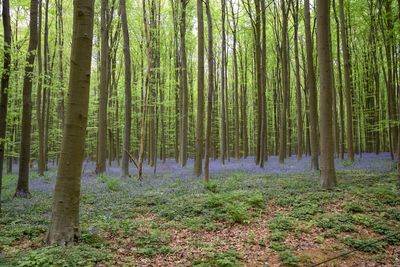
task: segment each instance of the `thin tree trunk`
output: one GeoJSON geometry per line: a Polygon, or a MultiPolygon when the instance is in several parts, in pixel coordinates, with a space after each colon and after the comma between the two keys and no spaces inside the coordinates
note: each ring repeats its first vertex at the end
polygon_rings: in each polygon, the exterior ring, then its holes
{"type": "Polygon", "coordinates": [[[51,220],[47,237],[47,243],[52,244],[67,245],[76,242],[80,235],[79,224],[80,180],[82,169],[82,165],[84,158],[84,150],[88,111],[91,65],[93,30],[94,4],[94,0],[75,0],[74,5],[73,28],[69,90],[67,106],[66,123],[64,128],[64,132],[60,159],[54,196],[51,220]]]}
{"type": "Polygon", "coordinates": [[[301,84],[300,72],[299,53],[298,45],[298,41],[299,13],[299,0],[296,0],[295,3],[293,19],[294,19],[294,49],[296,77],[296,100],[297,122],[297,148],[296,150],[297,158],[299,161],[302,157],[303,149],[303,131],[302,108],[301,84]]]}
{"type": "Polygon", "coordinates": [[[347,137],[347,148],[348,158],[350,161],[354,161],[354,154],[353,133],[352,97],[351,93],[352,89],[350,71],[350,65],[348,48],[347,39],[347,33],[345,21],[343,0],[339,0],[339,11],[341,34],[341,44],[343,55],[344,70],[344,74],[346,101],[347,137]]]}
{"type": "Polygon", "coordinates": [[[2,5],[2,16],[4,33],[4,47],[3,56],[4,60],[1,80],[0,103],[0,215],[1,213],[2,180],[3,174],[3,169],[5,149],[5,140],[7,125],[7,119],[9,87],[9,81],[11,69],[11,32],[10,13],[10,9],[9,0],[3,0],[2,5]]]}
{"type": "Polygon", "coordinates": [[[203,10],[203,0],[197,0],[197,10],[198,38],[197,36],[198,44],[198,57],[197,88],[198,92],[197,101],[197,115],[196,138],[196,147],[194,167],[194,173],[196,176],[200,176],[202,172],[203,146],[203,134],[204,128],[203,124],[204,120],[204,33],[203,10]]]}
{"type": "Polygon", "coordinates": [[[281,6],[283,19],[282,20],[282,52],[281,54],[282,58],[281,63],[282,61],[282,81],[283,97],[281,115],[280,141],[279,158],[279,163],[284,163],[286,155],[287,137],[287,113],[289,101],[289,71],[288,66],[289,68],[288,42],[287,38],[288,24],[288,11],[290,7],[286,8],[286,0],[281,0],[281,6]]]}
{"type": "Polygon", "coordinates": [[[109,58],[109,51],[108,38],[109,34],[108,15],[108,0],[101,0],[101,44],[100,73],[100,84],[99,107],[99,112],[98,135],[98,149],[97,160],[96,173],[104,173],[106,170],[107,144],[107,117],[108,95],[108,80],[109,58]]]}
{"type": "Polygon", "coordinates": [[[226,73],[225,66],[226,58],[226,45],[225,22],[226,0],[221,0],[222,23],[222,44],[221,53],[222,57],[221,62],[221,147],[220,151],[221,161],[224,166],[225,162],[226,150],[227,145],[226,136],[226,116],[225,105],[226,107],[225,98],[226,73]]]}
{"type": "Polygon", "coordinates": [[[310,5],[309,0],[305,0],[304,3],[305,22],[304,20],[305,25],[307,64],[307,83],[309,98],[309,105],[310,109],[309,113],[310,139],[311,161],[311,170],[319,170],[318,155],[319,151],[318,124],[318,113],[317,109],[318,105],[317,100],[317,93],[316,82],[313,59],[313,42],[311,33],[310,18],[310,5]]]}
{"type": "Polygon", "coordinates": [[[186,166],[187,158],[188,120],[188,110],[189,102],[188,89],[187,70],[186,47],[186,12],[187,0],[181,0],[181,13],[180,22],[181,20],[180,29],[180,58],[181,62],[180,85],[180,140],[180,163],[181,167],[186,166]]]}
{"type": "Polygon", "coordinates": [[[32,91],[32,81],[31,77],[33,70],[38,40],[38,0],[31,0],[30,9],[30,15],[29,32],[30,32],[28,52],[26,56],[26,61],[23,86],[23,109],[22,113],[21,136],[20,148],[19,167],[19,172],[16,192],[15,197],[26,197],[30,196],[29,189],[29,172],[31,145],[31,133],[32,111],[32,101],[31,97],[32,91]]]}
{"type": "Polygon", "coordinates": [[[124,43],[124,48],[123,48],[125,63],[125,111],[125,122],[124,129],[123,148],[122,155],[121,176],[125,177],[129,175],[129,156],[131,137],[131,106],[132,102],[131,89],[131,63],[130,46],[128,26],[126,10],[126,4],[125,0],[120,0],[120,11],[122,27],[124,43]]]}
{"type": "Polygon", "coordinates": [[[209,0],[206,0],[206,8],[208,31],[208,57],[207,55],[208,61],[208,89],[207,112],[206,138],[205,145],[205,157],[204,168],[205,182],[209,182],[209,154],[211,142],[211,138],[212,132],[211,133],[212,123],[212,107],[214,84],[214,68],[213,43],[212,20],[209,0]]]}

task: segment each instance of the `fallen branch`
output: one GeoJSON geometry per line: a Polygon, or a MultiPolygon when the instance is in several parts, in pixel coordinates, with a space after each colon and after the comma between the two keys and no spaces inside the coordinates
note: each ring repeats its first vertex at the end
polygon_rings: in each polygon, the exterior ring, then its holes
{"type": "Polygon", "coordinates": [[[124,150],[127,154],[132,162],[133,162],[137,169],[138,169],[138,166],[132,155],[125,149],[124,150]]]}

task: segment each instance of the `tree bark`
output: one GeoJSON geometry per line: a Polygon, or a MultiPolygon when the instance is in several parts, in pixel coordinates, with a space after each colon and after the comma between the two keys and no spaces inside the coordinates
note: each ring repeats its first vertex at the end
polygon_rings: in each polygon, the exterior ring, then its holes
{"type": "Polygon", "coordinates": [[[309,105],[310,109],[309,113],[310,139],[311,161],[311,170],[318,170],[319,168],[318,157],[319,149],[318,142],[319,144],[318,135],[318,114],[317,107],[318,109],[317,95],[316,82],[313,59],[313,42],[311,33],[310,18],[310,5],[309,0],[304,0],[305,26],[306,44],[307,74],[307,84],[309,96],[309,105]]]}
{"type": "Polygon", "coordinates": [[[32,101],[31,97],[32,91],[32,81],[31,76],[33,71],[38,38],[38,0],[31,0],[30,7],[30,15],[29,32],[30,32],[28,52],[26,56],[26,62],[24,74],[23,91],[23,109],[22,113],[21,136],[19,166],[19,172],[16,192],[15,197],[26,197],[30,196],[29,187],[29,173],[31,138],[32,107],[32,101]]]}
{"type": "Polygon", "coordinates": [[[349,56],[347,40],[347,33],[345,21],[344,8],[343,0],[339,0],[339,15],[340,19],[341,39],[341,44],[343,56],[344,72],[345,91],[346,97],[345,101],[346,105],[347,135],[347,148],[348,158],[350,161],[354,161],[354,155],[353,132],[353,125],[352,96],[351,92],[352,90],[350,68],[349,56]]]}
{"type": "Polygon", "coordinates": [[[108,79],[109,57],[109,49],[108,38],[109,34],[108,17],[108,0],[101,0],[101,48],[100,57],[101,55],[100,64],[100,84],[99,107],[99,112],[98,135],[98,151],[97,160],[96,173],[100,174],[106,171],[107,143],[107,123],[108,89],[108,79]]]}
{"type": "Polygon", "coordinates": [[[123,144],[122,159],[121,170],[121,176],[125,177],[129,175],[129,156],[127,152],[131,151],[130,150],[131,134],[131,106],[132,102],[131,89],[131,65],[130,44],[128,26],[126,10],[126,4],[125,0],[120,0],[120,11],[122,27],[124,44],[123,51],[124,52],[125,68],[125,116],[124,135],[123,144]]]}
{"type": "Polygon", "coordinates": [[[283,164],[286,156],[287,136],[287,113],[289,101],[289,68],[288,42],[287,38],[288,26],[288,11],[290,7],[286,8],[286,0],[281,0],[282,17],[282,50],[281,54],[282,58],[281,63],[282,61],[282,81],[283,97],[281,115],[280,142],[279,143],[280,147],[279,152],[279,162],[283,164]]]}
{"type": "Polygon", "coordinates": [[[188,119],[188,103],[189,99],[188,92],[187,69],[186,46],[186,12],[187,0],[181,0],[181,13],[180,22],[181,20],[180,29],[180,59],[181,63],[180,84],[180,147],[180,163],[181,167],[186,166],[187,158],[188,119]]]}
{"type": "Polygon", "coordinates": [[[211,142],[211,138],[212,132],[211,133],[212,123],[212,108],[214,85],[214,66],[213,43],[212,20],[209,0],[206,0],[206,12],[207,16],[208,36],[208,53],[207,57],[208,61],[208,88],[207,113],[206,132],[205,151],[204,174],[205,182],[209,182],[209,154],[211,142]]]}
{"type": "Polygon", "coordinates": [[[8,98],[9,94],[9,81],[11,69],[11,32],[10,13],[10,9],[9,0],[3,0],[2,5],[2,12],[4,45],[3,56],[4,60],[1,80],[0,103],[0,214],[1,212],[2,181],[4,161],[5,147],[5,140],[7,125],[8,98]]]}
{"type": "Polygon", "coordinates": [[[80,235],[79,224],[80,180],[82,169],[82,165],[84,158],[84,150],[88,111],[91,65],[93,32],[94,0],[74,0],[73,31],[71,51],[69,92],[68,97],[66,118],[60,159],[54,196],[51,220],[47,237],[47,243],[52,244],[67,245],[76,242],[80,235]]]}
{"type": "Polygon", "coordinates": [[[320,75],[320,103],[324,103],[320,108],[321,114],[320,119],[321,161],[321,174],[320,181],[322,189],[330,189],[336,186],[336,177],[334,159],[333,121],[332,102],[332,76],[332,64],[330,40],[330,23],[329,0],[320,0],[316,2],[317,8],[317,37],[318,56],[320,75]]]}
{"type": "Polygon", "coordinates": [[[198,38],[197,36],[198,44],[198,54],[197,87],[198,92],[197,99],[197,114],[196,137],[196,147],[194,167],[194,173],[196,176],[200,176],[202,172],[203,147],[204,115],[204,33],[203,10],[203,0],[197,0],[197,11],[198,33],[198,38]]]}
{"type": "Polygon", "coordinates": [[[301,83],[300,72],[299,53],[298,42],[299,12],[299,0],[296,0],[295,3],[293,19],[294,19],[294,49],[296,77],[296,100],[297,122],[297,147],[296,152],[298,160],[301,160],[303,151],[303,129],[302,110],[302,106],[301,83]]]}

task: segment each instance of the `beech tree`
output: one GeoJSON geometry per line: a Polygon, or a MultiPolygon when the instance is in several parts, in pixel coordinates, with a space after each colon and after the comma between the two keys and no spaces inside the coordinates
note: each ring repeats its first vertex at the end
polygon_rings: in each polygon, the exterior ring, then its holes
{"type": "Polygon", "coordinates": [[[307,83],[309,99],[309,111],[310,138],[311,158],[311,167],[314,171],[319,169],[318,156],[319,152],[318,123],[318,113],[317,109],[318,105],[317,100],[317,94],[314,65],[313,54],[313,39],[311,33],[310,10],[310,5],[309,0],[304,0],[304,19],[306,43],[307,65],[307,83]]]}
{"type": "Polygon", "coordinates": [[[197,115],[196,138],[196,149],[195,158],[194,173],[196,176],[200,176],[202,172],[203,146],[203,138],[204,126],[203,128],[204,120],[204,33],[203,10],[203,0],[197,0],[197,8],[198,30],[198,63],[197,86],[197,115]]]}
{"type": "Polygon", "coordinates": [[[0,212],[1,214],[2,184],[5,148],[5,142],[7,123],[6,119],[7,117],[8,106],[9,84],[11,68],[11,34],[10,11],[10,7],[9,0],[3,0],[2,5],[2,15],[4,34],[4,50],[3,55],[4,59],[2,77],[1,77],[0,100],[0,212]]]}
{"type": "Polygon", "coordinates": [[[85,139],[88,113],[92,50],[94,6],[94,0],[74,0],[73,27],[73,36],[72,36],[70,77],[68,95],[64,132],[54,196],[51,220],[47,237],[47,243],[54,244],[67,245],[76,242],[80,236],[79,219],[80,187],[80,180],[84,155],[85,139]]]}
{"type": "Polygon", "coordinates": [[[320,103],[325,103],[319,107],[321,112],[320,119],[320,129],[321,151],[321,162],[320,166],[321,170],[321,187],[325,189],[330,189],[336,186],[336,177],[334,159],[333,121],[332,100],[333,83],[332,80],[332,64],[330,38],[330,9],[329,0],[322,0],[316,2],[317,10],[317,39],[318,53],[320,89],[320,103]]]}
{"type": "Polygon", "coordinates": [[[124,42],[125,76],[125,124],[124,131],[123,148],[122,155],[121,176],[129,176],[129,157],[131,142],[131,122],[132,118],[131,113],[132,111],[131,106],[132,102],[131,91],[131,56],[129,36],[127,17],[126,10],[126,5],[125,0],[120,0],[120,11],[122,26],[124,42]]]}
{"type": "Polygon", "coordinates": [[[38,0],[31,0],[30,5],[29,39],[29,45],[26,57],[23,85],[23,104],[21,128],[21,141],[20,145],[19,168],[17,186],[15,196],[18,197],[26,197],[30,196],[29,187],[29,168],[31,152],[31,133],[32,111],[32,76],[36,54],[38,39],[38,0]]]}

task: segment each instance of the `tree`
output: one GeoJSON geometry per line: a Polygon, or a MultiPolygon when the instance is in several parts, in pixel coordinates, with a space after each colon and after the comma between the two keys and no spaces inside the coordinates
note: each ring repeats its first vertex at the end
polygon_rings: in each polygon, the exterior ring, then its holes
{"type": "Polygon", "coordinates": [[[310,136],[311,158],[311,167],[314,171],[319,169],[318,156],[319,151],[318,144],[318,113],[317,109],[318,105],[317,100],[317,91],[315,81],[315,75],[313,59],[313,44],[311,32],[310,17],[310,5],[309,0],[304,0],[304,18],[305,30],[306,42],[307,76],[307,83],[309,98],[309,113],[310,136]]]}
{"type": "Polygon", "coordinates": [[[208,182],[209,180],[209,154],[211,141],[211,137],[212,131],[211,133],[212,121],[212,111],[214,84],[214,66],[213,43],[212,19],[209,0],[206,0],[206,12],[207,16],[208,36],[208,53],[207,57],[208,63],[208,80],[207,113],[206,131],[205,150],[205,158],[204,169],[205,181],[208,182]]]}
{"type": "Polygon", "coordinates": [[[340,20],[341,42],[342,51],[343,55],[344,73],[345,91],[346,97],[345,101],[346,105],[347,135],[347,148],[348,158],[350,161],[354,161],[354,154],[353,133],[352,96],[351,92],[352,88],[351,81],[351,76],[350,71],[351,71],[347,40],[347,33],[345,17],[343,0],[339,0],[339,14],[340,20]]]}
{"type": "Polygon", "coordinates": [[[298,161],[302,158],[303,148],[303,130],[302,107],[301,83],[300,72],[299,49],[299,40],[298,42],[299,37],[298,33],[299,23],[299,0],[296,0],[292,2],[294,6],[293,9],[294,33],[294,53],[295,59],[296,91],[296,101],[297,123],[297,150],[296,148],[297,156],[298,161]]]}
{"type": "Polygon", "coordinates": [[[188,93],[187,69],[186,46],[186,7],[189,0],[181,0],[180,31],[180,60],[181,64],[180,81],[180,117],[181,119],[179,124],[180,126],[180,138],[179,142],[180,146],[180,160],[179,160],[181,167],[186,166],[187,158],[187,150],[188,128],[188,102],[189,98],[188,93]]]}
{"type": "Polygon", "coordinates": [[[336,177],[334,159],[333,119],[332,100],[333,83],[332,82],[332,64],[330,40],[330,23],[329,0],[321,0],[317,2],[317,36],[318,58],[320,74],[320,103],[325,103],[319,107],[321,112],[320,119],[320,129],[321,151],[321,162],[320,166],[321,172],[321,187],[325,189],[330,189],[336,186],[336,177]]]}
{"type": "Polygon", "coordinates": [[[282,50],[281,54],[282,58],[281,63],[282,61],[282,82],[283,94],[281,116],[281,124],[279,146],[280,144],[279,155],[279,162],[283,163],[287,153],[286,149],[287,143],[287,113],[289,101],[289,57],[288,52],[289,54],[288,47],[288,23],[289,7],[286,7],[286,0],[281,0],[282,18],[282,45],[281,50],[282,50]]]}
{"type": "Polygon", "coordinates": [[[79,226],[80,181],[84,156],[84,150],[88,111],[91,65],[91,59],[93,32],[94,0],[74,0],[73,27],[71,54],[71,63],[69,89],[63,139],[53,202],[52,215],[47,238],[48,244],[54,244],[67,245],[76,242],[80,235],[79,226]]]}
{"type": "Polygon", "coordinates": [[[23,86],[23,105],[21,129],[20,158],[19,156],[19,169],[17,186],[15,196],[18,197],[26,197],[30,196],[29,187],[29,169],[31,146],[31,132],[32,110],[32,101],[31,97],[32,91],[32,80],[31,76],[33,71],[38,40],[38,0],[31,0],[30,5],[29,39],[29,43],[25,66],[23,86]]]}
{"type": "Polygon", "coordinates": [[[203,10],[203,0],[197,0],[197,10],[198,32],[198,64],[197,85],[198,89],[197,104],[197,115],[196,138],[196,148],[194,168],[194,173],[196,176],[200,176],[202,172],[203,147],[204,117],[204,33],[203,10]]]}
{"type": "Polygon", "coordinates": [[[226,0],[221,0],[221,4],[222,26],[222,32],[221,55],[221,144],[220,155],[222,164],[225,164],[226,153],[227,149],[227,136],[226,131],[227,133],[226,110],[226,105],[225,101],[226,95],[225,96],[226,78],[226,35],[225,31],[226,13],[226,0]]]}
{"type": "Polygon", "coordinates": [[[131,98],[131,62],[130,47],[128,25],[126,11],[126,5],[125,0],[120,0],[120,10],[122,27],[124,43],[124,48],[125,70],[125,122],[124,131],[123,148],[122,155],[121,176],[129,176],[129,156],[131,137],[131,106],[132,102],[131,98]]]}
{"type": "Polygon", "coordinates": [[[11,32],[10,13],[10,9],[9,0],[3,0],[2,5],[2,15],[4,34],[4,50],[3,55],[4,59],[2,75],[1,79],[0,98],[0,214],[1,212],[2,180],[3,174],[3,170],[5,146],[5,141],[7,125],[7,119],[9,87],[9,83],[11,68],[11,32]]]}
{"type": "Polygon", "coordinates": [[[108,37],[109,33],[108,18],[108,0],[101,0],[101,43],[100,41],[101,48],[100,57],[101,55],[100,70],[100,84],[99,107],[99,112],[98,135],[98,149],[97,160],[96,173],[104,173],[106,170],[107,144],[107,117],[108,95],[108,70],[109,62],[108,64],[109,52],[108,37]]]}

